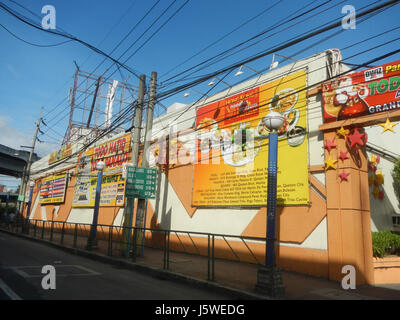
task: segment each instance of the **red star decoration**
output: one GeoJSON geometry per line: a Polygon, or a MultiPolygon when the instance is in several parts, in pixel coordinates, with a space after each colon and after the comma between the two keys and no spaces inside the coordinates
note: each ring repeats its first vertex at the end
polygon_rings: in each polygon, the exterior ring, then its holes
{"type": "Polygon", "coordinates": [[[339,158],[343,161],[342,162],[346,159],[349,159],[347,150],[346,152],[342,152],[341,150],[339,158]]]}
{"type": "Polygon", "coordinates": [[[339,176],[342,182],[344,180],[348,181],[348,176],[351,174],[349,173],[344,172],[344,169],[340,174],[339,176]]]}
{"type": "Polygon", "coordinates": [[[330,150],[336,147],[336,144],[334,142],[335,138],[332,138],[332,140],[328,140],[328,139],[325,140],[325,144],[324,148],[328,150],[328,152],[332,151],[330,150]]]}
{"type": "Polygon", "coordinates": [[[367,142],[367,139],[368,137],[366,133],[360,133],[358,130],[358,128],[355,128],[352,134],[347,136],[346,138],[346,142],[348,146],[352,149],[356,146],[358,145],[361,146],[365,146],[367,142]]]}

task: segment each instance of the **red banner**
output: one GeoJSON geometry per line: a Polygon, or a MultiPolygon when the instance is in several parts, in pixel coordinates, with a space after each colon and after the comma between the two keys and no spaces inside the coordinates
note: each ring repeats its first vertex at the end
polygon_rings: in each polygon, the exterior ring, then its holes
{"type": "Polygon", "coordinates": [[[382,112],[386,112],[400,108],[400,60],[348,75],[325,82],[322,87],[324,118],[324,122],[329,122],[368,115],[382,112]]]}

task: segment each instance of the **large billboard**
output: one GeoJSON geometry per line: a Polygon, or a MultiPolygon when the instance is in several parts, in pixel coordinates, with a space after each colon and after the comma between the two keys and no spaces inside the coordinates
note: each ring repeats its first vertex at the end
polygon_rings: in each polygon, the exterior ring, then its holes
{"type": "Polygon", "coordinates": [[[97,162],[101,160],[105,162],[106,166],[103,172],[101,195],[100,196],[100,206],[123,206],[125,199],[125,180],[122,176],[123,164],[129,161],[131,149],[130,135],[126,135],[107,142],[81,153],[78,160],[77,175],[72,206],[75,207],[94,207],[98,172],[96,168],[97,162]]]}
{"type": "Polygon", "coordinates": [[[328,122],[358,117],[377,113],[386,112],[400,108],[400,60],[340,77],[334,79],[324,83],[322,87],[324,115],[324,122],[328,122]]]}
{"type": "Polygon", "coordinates": [[[197,132],[192,201],[192,206],[265,206],[267,201],[268,154],[268,141],[269,131],[263,124],[263,118],[271,111],[278,111],[284,116],[285,122],[278,134],[278,166],[277,191],[278,205],[300,205],[307,204],[309,200],[308,183],[308,167],[306,105],[306,74],[303,70],[274,81],[208,105],[198,108],[196,115],[196,128],[197,132]]]}

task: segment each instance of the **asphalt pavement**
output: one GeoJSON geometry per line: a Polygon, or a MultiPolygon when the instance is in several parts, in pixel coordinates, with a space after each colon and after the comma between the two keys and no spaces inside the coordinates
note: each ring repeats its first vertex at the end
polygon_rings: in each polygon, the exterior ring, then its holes
{"type": "Polygon", "coordinates": [[[63,250],[40,243],[17,237],[4,233],[0,233],[0,299],[57,300],[83,300],[87,299],[94,300],[220,300],[232,299],[231,296],[210,291],[206,289],[175,282],[165,279],[158,279],[143,273],[100,262],[70,253],[63,250]],[[42,273],[42,268],[46,265],[54,266],[56,275],[55,280],[56,289],[43,289],[42,281],[49,273],[42,273]]]}

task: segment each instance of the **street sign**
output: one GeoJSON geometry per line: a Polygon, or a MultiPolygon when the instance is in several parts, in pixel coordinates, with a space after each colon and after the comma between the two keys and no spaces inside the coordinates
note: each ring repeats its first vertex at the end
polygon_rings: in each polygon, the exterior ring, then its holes
{"type": "Polygon", "coordinates": [[[153,169],[141,167],[127,166],[126,191],[126,197],[130,198],[151,199],[155,199],[156,187],[157,173],[157,169],[153,169]]]}

